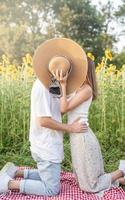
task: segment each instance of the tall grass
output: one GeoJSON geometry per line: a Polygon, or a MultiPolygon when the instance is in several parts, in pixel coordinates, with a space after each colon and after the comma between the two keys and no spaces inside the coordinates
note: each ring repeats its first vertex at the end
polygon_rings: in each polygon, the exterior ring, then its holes
{"type": "Polygon", "coordinates": [[[14,80],[7,81],[2,79],[1,81],[0,100],[0,108],[1,112],[0,117],[1,117],[0,124],[0,148],[7,148],[9,151],[12,150],[12,145],[14,145],[15,150],[19,150],[21,145],[25,144],[27,140],[29,125],[29,121],[30,115],[29,117],[30,103],[30,97],[31,83],[24,80],[20,81],[14,80]]]}
{"type": "MultiPolygon", "coordinates": [[[[0,165],[2,166],[6,161],[10,160],[22,165],[25,164],[30,165],[34,165],[30,155],[29,148],[28,136],[29,132],[30,108],[30,95],[31,89],[34,79],[32,68],[32,57],[28,54],[24,58],[21,66],[13,66],[5,55],[1,58],[0,65],[0,155],[0,165]]],[[[94,101],[90,109],[89,122],[91,127],[97,136],[100,142],[102,149],[106,166],[106,170],[109,171],[113,169],[117,166],[119,158],[125,159],[125,93],[125,65],[118,71],[114,65],[108,63],[110,59],[109,55],[105,54],[105,56],[102,60],[98,65],[96,69],[98,83],[99,93],[98,99],[94,101]]],[[[65,135],[64,142],[65,155],[65,159],[62,165],[63,169],[67,170],[71,170],[71,164],[70,147],[69,142],[68,135],[65,135]]]]}

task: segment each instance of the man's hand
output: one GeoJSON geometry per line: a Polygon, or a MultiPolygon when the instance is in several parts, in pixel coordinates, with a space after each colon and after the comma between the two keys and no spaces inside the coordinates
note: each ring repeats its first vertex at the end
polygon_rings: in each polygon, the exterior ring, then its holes
{"type": "Polygon", "coordinates": [[[80,122],[80,118],[78,118],[78,119],[74,121],[71,125],[71,129],[70,132],[75,133],[83,133],[88,131],[88,127],[86,123],[84,123],[80,122]]]}
{"type": "Polygon", "coordinates": [[[85,124],[81,122],[80,123],[80,118],[79,118],[76,120],[71,124],[63,124],[59,122],[58,122],[50,117],[37,117],[36,119],[39,126],[47,128],[54,130],[61,131],[65,131],[69,133],[83,133],[88,131],[88,126],[85,124]]]}

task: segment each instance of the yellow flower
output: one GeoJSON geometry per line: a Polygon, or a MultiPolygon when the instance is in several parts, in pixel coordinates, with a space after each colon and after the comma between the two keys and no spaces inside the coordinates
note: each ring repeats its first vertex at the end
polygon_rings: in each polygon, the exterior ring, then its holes
{"type": "Polygon", "coordinates": [[[22,58],[24,64],[27,64],[27,61],[25,57],[22,58]]]}
{"type": "Polygon", "coordinates": [[[102,69],[103,68],[104,68],[105,64],[102,59],[101,63],[98,63],[96,69],[96,73],[100,72],[102,69]]]}
{"type": "Polygon", "coordinates": [[[105,64],[103,61],[99,64],[100,68],[102,68],[106,65],[105,64]]]}
{"type": "Polygon", "coordinates": [[[30,54],[28,52],[26,55],[26,60],[28,64],[32,64],[32,58],[30,54]]]}
{"type": "Polygon", "coordinates": [[[105,53],[106,58],[110,60],[111,62],[112,58],[112,54],[110,50],[108,48],[107,50],[106,48],[105,53]]]}
{"type": "Polygon", "coordinates": [[[2,74],[6,72],[6,68],[5,67],[1,65],[0,68],[0,74],[2,74]]]}
{"type": "Polygon", "coordinates": [[[11,78],[14,80],[17,80],[17,75],[16,74],[12,74],[11,78]]]}
{"type": "Polygon", "coordinates": [[[2,74],[2,66],[0,66],[0,74],[2,74]]]}
{"type": "Polygon", "coordinates": [[[109,63],[109,68],[113,70],[111,71],[116,71],[116,65],[110,64],[109,63]]]}
{"type": "Polygon", "coordinates": [[[122,72],[123,71],[117,70],[116,70],[116,78],[117,80],[120,76],[121,78],[122,72]]]}
{"type": "Polygon", "coordinates": [[[28,77],[33,75],[33,68],[31,67],[25,67],[24,70],[24,76],[28,76],[28,77]]]}
{"type": "Polygon", "coordinates": [[[125,71],[125,64],[123,65],[122,66],[121,70],[125,71]]]}
{"type": "Polygon", "coordinates": [[[4,54],[3,53],[2,58],[3,62],[7,64],[11,63],[9,62],[9,58],[4,54]]]}
{"type": "Polygon", "coordinates": [[[100,68],[98,67],[96,67],[96,70],[95,70],[97,74],[100,72],[100,68]]]}
{"type": "Polygon", "coordinates": [[[6,55],[4,53],[2,56],[3,61],[4,60],[6,60],[6,55]]]}
{"type": "Polygon", "coordinates": [[[105,63],[106,61],[106,59],[103,55],[102,60],[102,62],[105,63]]]}
{"type": "Polygon", "coordinates": [[[95,59],[94,55],[92,53],[88,52],[87,55],[90,59],[94,61],[95,59]]]}

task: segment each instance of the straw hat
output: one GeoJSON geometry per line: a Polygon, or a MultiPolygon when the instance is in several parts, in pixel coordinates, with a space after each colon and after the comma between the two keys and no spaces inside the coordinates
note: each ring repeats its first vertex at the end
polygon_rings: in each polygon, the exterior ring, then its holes
{"type": "Polygon", "coordinates": [[[56,71],[56,69],[61,70],[62,70],[64,75],[67,71],[70,71],[67,82],[67,94],[69,94],[73,92],[78,89],[82,85],[85,80],[87,73],[87,66],[88,68],[87,61],[87,57],[83,49],[75,42],[70,39],[64,38],[55,38],[46,41],[39,46],[35,52],[33,59],[33,67],[36,74],[36,75],[39,79],[45,86],[45,87],[49,88],[50,85],[52,81],[52,73],[56,71]]]}

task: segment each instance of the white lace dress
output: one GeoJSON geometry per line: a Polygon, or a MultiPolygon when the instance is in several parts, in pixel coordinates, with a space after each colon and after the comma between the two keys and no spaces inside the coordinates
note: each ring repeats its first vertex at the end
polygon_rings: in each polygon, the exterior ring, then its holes
{"type": "MultiPolygon", "coordinates": [[[[98,141],[95,135],[90,128],[89,128],[87,132],[78,134],[79,133],[71,133],[70,136],[71,151],[72,159],[73,170],[75,174],[80,187],[83,191],[95,193],[99,195],[100,197],[103,196],[105,190],[118,186],[118,181],[114,182],[114,184],[111,184],[111,174],[109,173],[105,173],[104,170],[103,161],[100,146],[98,141]]],[[[71,123],[79,117],[85,122],[88,122],[88,111],[92,101],[92,97],[91,97],[76,108],[68,113],[68,123],[71,123]]],[[[70,99],[76,94],[74,93],[68,98],[70,99]]]]}

